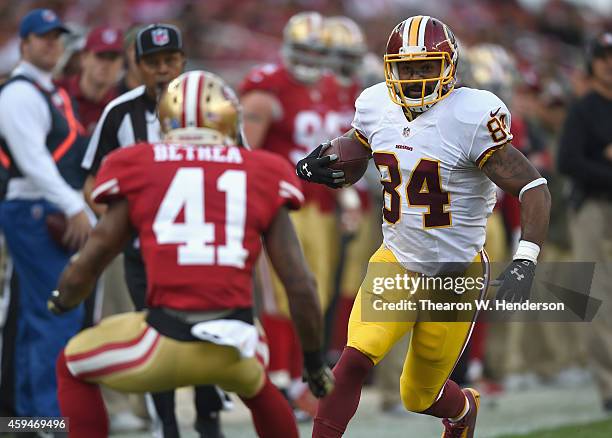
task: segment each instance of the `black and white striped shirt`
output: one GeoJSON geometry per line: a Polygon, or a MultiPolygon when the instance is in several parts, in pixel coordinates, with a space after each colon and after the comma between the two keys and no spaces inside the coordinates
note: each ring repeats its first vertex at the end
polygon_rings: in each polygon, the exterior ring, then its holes
{"type": "Polygon", "coordinates": [[[145,86],[140,86],[119,96],[107,105],[92,135],[82,162],[82,167],[87,169],[89,173],[95,175],[98,171],[102,160],[107,154],[120,147],[129,146],[142,141],[159,141],[161,137],[160,126],[155,110],[156,102],[146,95],[145,86]]]}

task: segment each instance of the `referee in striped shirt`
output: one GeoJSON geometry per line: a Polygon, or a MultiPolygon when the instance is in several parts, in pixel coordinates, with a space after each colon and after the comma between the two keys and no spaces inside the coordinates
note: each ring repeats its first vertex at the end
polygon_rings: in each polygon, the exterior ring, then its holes
{"type": "MultiPolygon", "coordinates": [[[[93,133],[81,165],[90,173],[85,181],[84,193],[88,203],[98,215],[103,214],[105,206],[91,202],[91,196],[96,174],[104,157],[117,148],[129,146],[142,141],[154,142],[161,140],[160,124],[156,114],[156,105],[159,93],[174,79],[182,73],[186,62],[183,50],[181,33],[175,26],[164,24],[154,24],[141,29],[135,38],[136,59],[143,85],[121,95],[107,105],[93,133]]],[[[213,386],[196,387],[196,406],[198,413],[196,428],[203,438],[221,438],[218,412],[223,406],[222,397],[213,386]]],[[[124,250],[124,261],[126,281],[134,306],[138,311],[146,307],[146,273],[136,237],[124,250]]],[[[164,438],[179,436],[174,409],[174,391],[152,394],[157,412],[162,422],[164,438]]]]}

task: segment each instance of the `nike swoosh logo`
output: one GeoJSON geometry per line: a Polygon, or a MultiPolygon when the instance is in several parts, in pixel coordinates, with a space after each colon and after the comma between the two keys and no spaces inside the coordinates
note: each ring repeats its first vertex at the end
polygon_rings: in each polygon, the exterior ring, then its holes
{"type": "Polygon", "coordinates": [[[496,116],[499,112],[501,108],[500,106],[495,112],[491,111],[490,114],[491,117],[496,117],[496,116]]]}

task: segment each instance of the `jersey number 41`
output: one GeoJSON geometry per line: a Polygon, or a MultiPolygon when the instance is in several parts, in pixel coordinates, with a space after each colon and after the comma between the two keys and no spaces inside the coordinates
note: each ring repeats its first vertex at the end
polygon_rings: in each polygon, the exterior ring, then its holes
{"type": "Polygon", "coordinates": [[[215,224],[205,222],[204,168],[180,168],[176,173],[157,212],[153,225],[153,230],[159,244],[179,244],[178,248],[177,261],[179,265],[213,265],[243,268],[249,253],[243,245],[246,217],[246,173],[242,170],[226,170],[217,178],[216,189],[225,193],[226,208],[225,227],[226,242],[222,245],[215,245],[215,224]],[[184,213],[184,222],[176,222],[182,209],[184,213]]]}

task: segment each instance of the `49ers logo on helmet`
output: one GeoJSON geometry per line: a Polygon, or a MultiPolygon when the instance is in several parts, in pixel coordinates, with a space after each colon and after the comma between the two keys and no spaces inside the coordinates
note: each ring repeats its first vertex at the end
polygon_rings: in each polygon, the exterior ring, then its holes
{"type": "Polygon", "coordinates": [[[169,36],[168,30],[163,28],[159,28],[161,29],[154,29],[152,32],[152,43],[158,46],[163,46],[168,44],[170,39],[169,36]]]}

